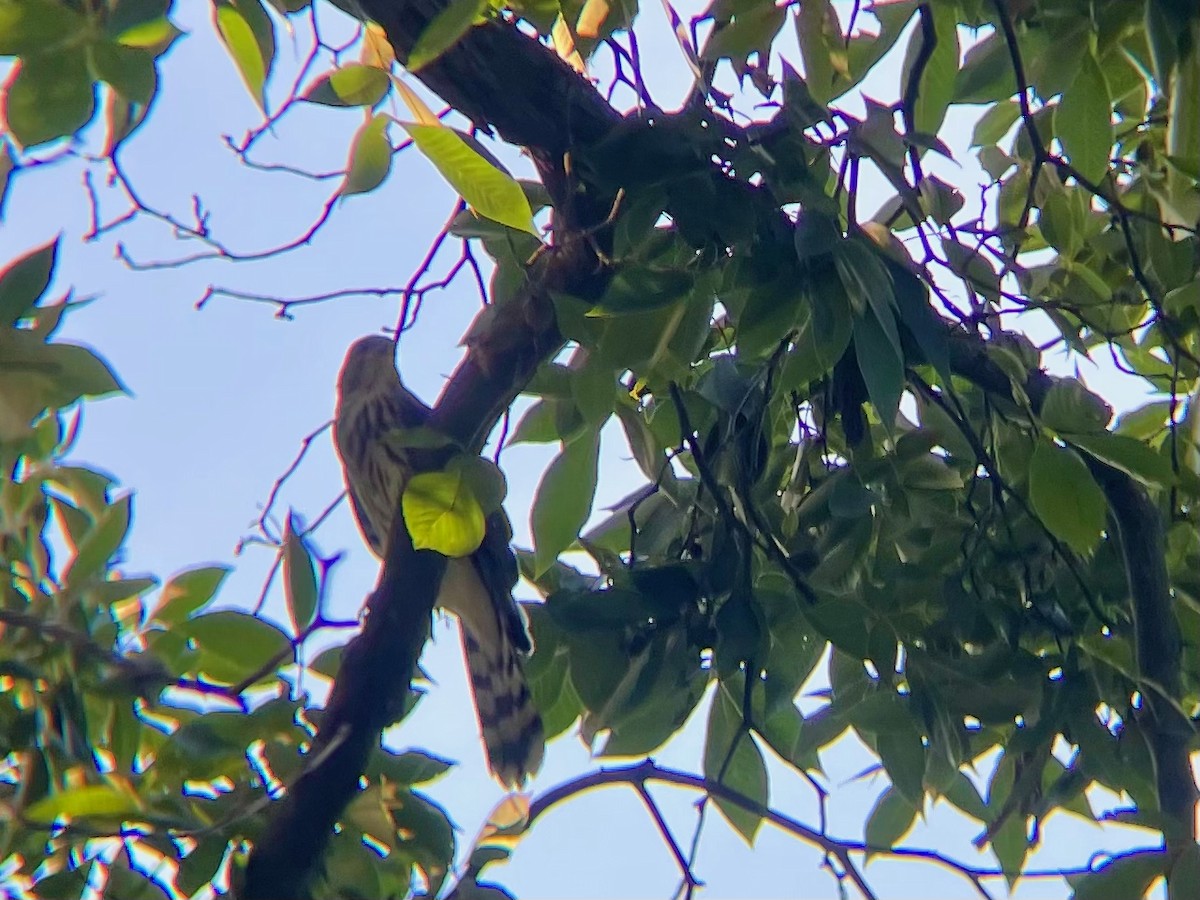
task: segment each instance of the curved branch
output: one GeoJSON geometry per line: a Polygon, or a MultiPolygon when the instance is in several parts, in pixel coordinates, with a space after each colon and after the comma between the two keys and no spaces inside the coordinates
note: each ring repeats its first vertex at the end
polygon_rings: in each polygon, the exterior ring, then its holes
{"type": "Polygon", "coordinates": [[[559,785],[536,798],[531,804],[526,827],[557,804],[587,790],[610,785],[629,785],[643,795],[646,782],[658,782],[696,790],[739,807],[760,816],[776,827],[820,849],[836,860],[864,897],[872,900],[875,896],[852,858],[853,854],[871,854],[907,858],[916,858],[941,864],[970,881],[982,897],[991,898],[981,882],[983,878],[1004,876],[1002,871],[967,866],[936,852],[901,848],[875,847],[862,842],[834,839],[794,818],[745,796],[724,784],[698,775],[659,766],[650,759],[632,765],[598,770],[559,785]]]}

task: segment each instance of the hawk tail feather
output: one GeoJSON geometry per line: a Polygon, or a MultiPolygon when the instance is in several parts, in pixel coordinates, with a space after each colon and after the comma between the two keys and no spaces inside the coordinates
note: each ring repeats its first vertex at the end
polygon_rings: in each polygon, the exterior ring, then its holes
{"type": "Polygon", "coordinates": [[[495,646],[482,646],[463,622],[462,640],[477,716],[491,771],[507,787],[520,788],[527,777],[535,774],[541,764],[544,751],[544,733],[542,723],[529,691],[523,670],[522,654],[505,633],[495,646]]]}

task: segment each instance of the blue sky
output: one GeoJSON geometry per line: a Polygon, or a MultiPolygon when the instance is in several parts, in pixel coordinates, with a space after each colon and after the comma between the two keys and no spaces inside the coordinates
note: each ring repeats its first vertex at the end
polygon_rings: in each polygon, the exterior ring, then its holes
{"type": "MultiPolygon", "coordinates": [[[[134,523],[123,568],[163,575],[205,561],[235,565],[219,602],[244,609],[254,604],[272,560],[270,550],[252,546],[235,559],[234,546],[252,531],[262,502],[307,435],[332,415],[334,377],[350,341],[396,322],[396,298],[354,297],[295,309],[295,322],[276,319],[270,307],[217,297],[199,311],[194,306],[209,284],[287,297],[348,287],[403,286],[456,199],[427,161],[411,150],[396,157],[391,177],[379,191],[343,201],[310,246],[260,263],[211,262],[137,273],[113,257],[118,239],[140,261],[190,254],[161,223],[142,218],[90,243],[82,242],[90,214],[78,159],[23,174],[13,185],[0,235],[0,260],[64,233],[57,285],[98,299],[68,319],[60,338],[91,345],[115,367],[133,396],[88,405],[75,457],[114,473],[136,495],[134,523]]],[[[216,39],[202,4],[177,4],[176,21],[187,32],[161,66],[161,93],[148,123],[123,152],[122,164],[148,202],[186,219],[194,192],[211,212],[210,226],[225,244],[247,252],[284,243],[307,227],[338,183],[246,169],[220,140],[257,126],[260,116],[216,39]]],[[[540,821],[509,863],[488,873],[524,898],[670,897],[679,879],[670,856],[633,791],[613,788],[577,797],[540,821]]],[[[392,742],[426,748],[463,764],[429,788],[471,840],[502,791],[486,776],[453,625],[441,621],[423,661],[437,685],[392,742]]],[[[752,851],[714,813],[704,833],[697,868],[706,897],[837,897],[837,887],[814,849],[765,826],[752,851]]],[[[408,385],[431,403],[459,356],[457,341],[479,306],[467,278],[427,297],[419,323],[401,344],[401,369],[408,385]]],[[[357,113],[303,105],[257,144],[254,158],[326,172],[343,166],[350,137],[361,121],[357,113]]],[[[316,542],[325,554],[344,551],[330,588],[334,615],[353,617],[377,570],[343,504],[320,531],[316,542]]],[[[869,761],[851,740],[822,755],[831,789],[830,833],[859,839],[863,818],[886,782],[881,778],[850,781],[869,761]]],[[[638,31],[652,94],[667,109],[685,95],[688,75],[657,4],[647,4],[638,31]]],[[[284,489],[277,511],[315,516],[341,489],[341,475],[326,434],[284,489]]],[[[969,885],[941,869],[877,859],[866,874],[883,898],[968,896],[969,885]]],[[[1079,864],[1094,850],[1149,843],[1147,834],[1123,841],[1060,815],[1047,823],[1036,866],[1079,864]]],[[[528,545],[527,510],[551,448],[522,446],[507,449],[501,462],[511,483],[508,504],[519,542],[528,545]]],[[[932,847],[979,865],[992,864],[969,846],[979,828],[939,806],[907,843],[932,847]]],[[[606,432],[597,508],[622,496],[640,481],[620,435],[606,432]]],[[[570,732],[552,743],[535,792],[598,765],[570,732]]],[[[772,764],[771,805],[807,822],[816,822],[816,800],[803,778],[772,764]]],[[[680,842],[690,839],[696,795],[662,788],[654,792],[680,842]]],[[[703,720],[693,722],[657,758],[665,764],[699,771],[703,720]]],[[[282,37],[270,96],[278,102],[307,43],[303,34],[291,45],[282,37]]],[[[952,142],[965,167],[941,162],[946,180],[977,180],[966,148],[970,117],[962,114],[952,142]]],[[[1115,394],[1109,373],[1097,370],[1088,380],[1119,405],[1135,402],[1136,393],[1115,394]]],[[[119,191],[98,184],[103,221],[125,211],[119,191]]],[[[1024,882],[1017,897],[1062,897],[1062,884],[1024,882]]],[[[867,87],[889,101],[896,89],[895,67],[867,87]]],[[[285,620],[278,590],[270,595],[265,615],[285,620]]],[[[523,173],[529,166],[508,151],[502,155],[523,173]]],[[[457,256],[453,246],[440,260],[443,271],[457,256]]]]}

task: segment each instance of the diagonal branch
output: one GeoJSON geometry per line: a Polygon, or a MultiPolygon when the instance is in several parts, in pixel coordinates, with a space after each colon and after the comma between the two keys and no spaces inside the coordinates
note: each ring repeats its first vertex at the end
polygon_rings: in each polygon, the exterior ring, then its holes
{"type": "MultiPolygon", "coordinates": [[[[541,363],[562,347],[551,296],[557,292],[594,297],[608,280],[607,270],[598,262],[596,228],[605,226],[603,214],[592,215],[592,203],[571,203],[564,154],[599,140],[621,119],[584,79],[546,48],[508,23],[494,22],[472,29],[457,45],[420,71],[419,78],[479,127],[529,149],[555,201],[554,245],[527,265],[525,289],[504,302],[485,308],[465,339],[469,351],[448,382],[432,414],[430,425],[474,452],[479,452],[499,419],[541,363]]],[[[430,625],[430,616],[445,568],[444,556],[414,549],[400,514],[395,516],[379,581],[367,600],[363,631],[348,645],[309,757],[314,761],[275,810],[250,855],[240,896],[245,900],[304,897],[340,814],[359,789],[360,777],[385,728],[400,717],[430,625]]],[[[407,58],[415,42],[445,0],[359,0],[364,12],[383,26],[401,61],[407,58]]],[[[437,467],[441,451],[415,451],[415,468],[437,467]]],[[[593,206],[608,211],[613,200],[600,195],[593,206]]]]}

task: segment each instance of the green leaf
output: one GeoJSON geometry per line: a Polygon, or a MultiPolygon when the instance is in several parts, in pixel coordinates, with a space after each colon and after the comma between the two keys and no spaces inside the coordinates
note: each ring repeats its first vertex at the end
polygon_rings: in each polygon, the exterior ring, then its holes
{"type": "Polygon", "coordinates": [[[1107,503],[1103,494],[1083,462],[1075,452],[1044,440],[1038,443],[1029,465],[1029,484],[1030,498],[1035,511],[1049,531],[1079,553],[1088,554],[1099,541],[1106,522],[1107,503]]]}
{"type": "Polygon", "coordinates": [[[914,809],[923,809],[924,797],[925,750],[920,737],[909,722],[896,729],[879,732],[876,738],[876,750],[895,788],[914,809]]]}
{"type": "Polygon", "coordinates": [[[987,822],[989,813],[974,784],[963,772],[957,772],[949,787],[943,792],[943,797],[956,807],[960,811],[980,822],[987,822]]]}
{"type": "Polygon", "coordinates": [[[701,59],[714,60],[725,58],[741,62],[757,51],[763,51],[769,47],[785,21],[786,9],[769,3],[731,4],[732,17],[724,26],[713,30],[702,48],[701,59]]]}
{"type": "Polygon", "coordinates": [[[1088,390],[1079,380],[1072,378],[1063,378],[1055,381],[1045,396],[1039,414],[1043,424],[1057,432],[1084,433],[1102,433],[1112,416],[1112,409],[1102,398],[1088,390]]]}
{"type": "Polygon", "coordinates": [[[72,43],[86,32],[88,25],[87,19],[78,12],[65,4],[51,0],[20,0],[16,2],[0,3],[0,56],[26,56],[40,54],[51,54],[72,43]]]}
{"type": "Polygon", "coordinates": [[[865,842],[870,848],[889,849],[898,845],[914,825],[919,810],[895,788],[889,787],[877,800],[867,819],[865,827],[865,842]]]}
{"type": "Polygon", "coordinates": [[[281,560],[285,601],[294,634],[301,636],[314,619],[318,604],[318,589],[316,567],[309,548],[303,536],[296,531],[294,514],[289,514],[282,541],[281,560]]]}
{"type": "Polygon", "coordinates": [[[547,571],[561,553],[573,543],[590,514],[596,486],[598,470],[599,432],[585,435],[565,445],[559,455],[553,460],[543,476],[536,492],[531,512],[531,528],[535,546],[535,565],[537,577],[547,571]]]}
{"type": "Polygon", "coordinates": [[[806,80],[813,99],[824,106],[837,95],[835,84],[839,75],[848,75],[848,63],[844,47],[842,31],[836,12],[829,0],[811,0],[800,5],[795,22],[806,80]]]}
{"type": "Polygon", "coordinates": [[[404,518],[415,549],[431,549],[450,557],[465,557],[477,550],[482,542],[485,534],[485,516],[479,501],[471,490],[471,486],[460,467],[449,466],[441,472],[419,473],[410,478],[404,490],[402,505],[404,518]]]}
{"type": "Polygon", "coordinates": [[[387,136],[387,128],[392,119],[388,116],[379,113],[360,126],[352,141],[346,176],[339,192],[343,197],[372,191],[386,179],[391,169],[393,151],[387,136]]]}
{"type": "Polygon", "coordinates": [[[481,17],[488,4],[487,0],[451,0],[429,23],[422,31],[413,47],[405,64],[408,71],[415,72],[437,58],[456,43],[481,17]]]}
{"type": "Polygon", "coordinates": [[[826,278],[823,284],[815,284],[811,304],[801,312],[801,323],[793,348],[785,357],[779,377],[780,388],[786,390],[805,386],[830,371],[844,354],[853,335],[854,321],[844,289],[837,276],[826,278]]]}
{"type": "MultiPolygon", "coordinates": [[[[959,60],[958,21],[960,13],[955,4],[932,4],[924,14],[932,15],[936,37],[936,45],[928,59],[922,74],[912,115],[915,131],[930,134],[937,134],[941,127],[954,93],[959,60]]],[[[912,31],[903,66],[902,84],[907,88],[917,56],[924,43],[924,29],[919,27],[912,31]]]]}
{"type": "Polygon", "coordinates": [[[1009,886],[1010,892],[1020,876],[1029,848],[1026,832],[1025,816],[1011,815],[994,835],[991,845],[1009,886]]]}
{"type": "MultiPolygon", "coordinates": [[[[752,803],[765,808],[768,802],[768,782],[764,759],[751,734],[743,729],[743,717],[740,705],[730,698],[727,685],[723,684],[715,694],[709,715],[702,768],[707,779],[720,783],[744,797],[752,803]]],[[[762,823],[761,814],[729,801],[714,796],[717,807],[733,828],[752,846],[757,832],[762,823]]]]}
{"type": "Polygon", "coordinates": [[[1064,434],[1063,438],[1095,458],[1124,472],[1151,487],[1164,487],[1174,483],[1175,477],[1169,459],[1136,438],[1105,431],[1091,434],[1064,434]]]}
{"type": "Polygon", "coordinates": [[[1165,430],[1170,417],[1173,403],[1170,399],[1150,402],[1140,407],[1121,414],[1116,423],[1115,430],[1117,434],[1144,441],[1156,436],[1165,430]]]}
{"type": "Polygon", "coordinates": [[[96,520],[94,526],[78,545],[77,551],[64,576],[68,590],[79,588],[88,579],[102,572],[123,544],[129,528],[132,511],[132,495],[127,494],[112,502],[96,520]]]}
{"type": "Polygon", "coordinates": [[[135,816],[145,811],[136,792],[127,787],[123,788],[112,785],[85,785],[45,796],[24,810],[23,816],[34,823],[49,824],[61,816],[73,819],[101,817],[115,819],[135,816]]]}
{"type": "Polygon", "coordinates": [[[8,81],[4,115],[10,132],[25,148],[72,135],[90,121],[95,109],[94,86],[88,70],[85,53],[80,49],[64,48],[61,52],[51,55],[30,56],[23,59],[15,70],[15,76],[8,81]]]}
{"type": "MultiPolygon", "coordinates": [[[[875,313],[869,310],[854,321],[854,342],[857,361],[870,398],[886,430],[890,433],[894,426],[905,381],[903,360],[896,347],[891,341],[887,329],[881,325],[875,313]]],[[[891,318],[891,331],[895,330],[894,315],[889,309],[885,314],[891,318]]]]}
{"type": "Polygon", "coordinates": [[[447,465],[448,470],[452,469],[461,473],[471,494],[475,497],[486,517],[501,510],[507,494],[508,487],[506,478],[502,470],[492,461],[481,457],[467,454],[458,454],[447,465]]]}
{"type": "MultiPolygon", "coordinates": [[[[228,53],[256,104],[262,111],[265,106],[265,81],[272,61],[260,44],[259,37],[251,23],[252,9],[258,0],[247,0],[244,8],[232,5],[226,0],[222,0],[216,6],[214,11],[216,28],[228,53]]],[[[260,5],[256,10],[262,14],[260,5]]]]}
{"type": "Polygon", "coordinates": [[[402,792],[389,804],[397,832],[402,838],[397,850],[402,857],[407,856],[421,869],[429,886],[429,896],[437,896],[450,866],[454,862],[455,844],[454,827],[444,809],[425,795],[415,792],[402,792]]]}
{"type": "Polygon", "coordinates": [[[373,107],[385,97],[391,86],[391,80],[387,72],[375,67],[354,63],[339,68],[323,75],[300,98],[309,102],[336,107],[353,107],[358,106],[373,107]]]}
{"type": "Polygon", "coordinates": [[[182,571],[168,580],[161,590],[152,617],[167,626],[179,624],[212,599],[231,570],[228,566],[205,566],[182,571]]]}
{"type": "Polygon", "coordinates": [[[585,424],[575,404],[555,398],[547,398],[535,402],[524,414],[509,439],[509,444],[526,443],[548,443],[561,440],[569,441],[576,437],[585,424]]]}
{"type": "Polygon", "coordinates": [[[0,325],[13,325],[32,309],[48,286],[55,266],[59,237],[13,261],[0,272],[0,325]]]}
{"type": "Polygon", "coordinates": [[[1109,900],[1120,897],[1143,897],[1155,879],[1163,875],[1167,860],[1162,850],[1149,850],[1123,856],[1101,865],[1094,871],[1081,875],[1067,876],[1074,890],[1072,900],[1109,900]]]}
{"type": "Polygon", "coordinates": [[[536,236],[537,232],[532,220],[532,210],[525,193],[516,180],[487,160],[474,149],[454,130],[440,125],[423,125],[402,123],[418,147],[475,212],[489,219],[536,236]]]}
{"type": "Polygon", "coordinates": [[[106,82],[130,104],[148,105],[154,96],[157,84],[157,77],[153,55],[145,49],[130,47],[114,42],[97,42],[89,45],[89,57],[92,71],[97,78],[106,82]]]}
{"type": "Polygon", "coordinates": [[[364,774],[373,781],[381,775],[385,776],[394,783],[409,786],[433,781],[454,766],[453,762],[421,750],[407,750],[395,754],[385,747],[378,747],[373,754],[364,774]]]}
{"type": "MultiPolygon", "coordinates": [[[[195,643],[198,655],[197,663],[200,671],[217,680],[232,683],[238,682],[289,648],[291,643],[287,635],[273,625],[247,613],[225,610],[193,617],[182,627],[188,639],[195,643]]],[[[273,678],[272,673],[267,673],[265,679],[273,678]]]]}
{"type": "Polygon", "coordinates": [[[1002,35],[992,32],[968,50],[955,80],[953,101],[957,103],[992,103],[1010,97],[1015,91],[1016,87],[1012,69],[1010,56],[1002,35]]]}
{"type": "Polygon", "coordinates": [[[1082,175],[1094,183],[1099,183],[1107,172],[1110,154],[1114,139],[1111,121],[1111,100],[1106,78],[1100,65],[1093,52],[1084,53],[1072,84],[1066,89],[1054,117],[1055,129],[1071,163],[1082,175]]]}
{"type": "Polygon", "coordinates": [[[987,110],[976,123],[972,134],[971,147],[984,147],[996,144],[1006,135],[1020,116],[1020,106],[1015,100],[1007,99],[996,103],[987,110]]]}

